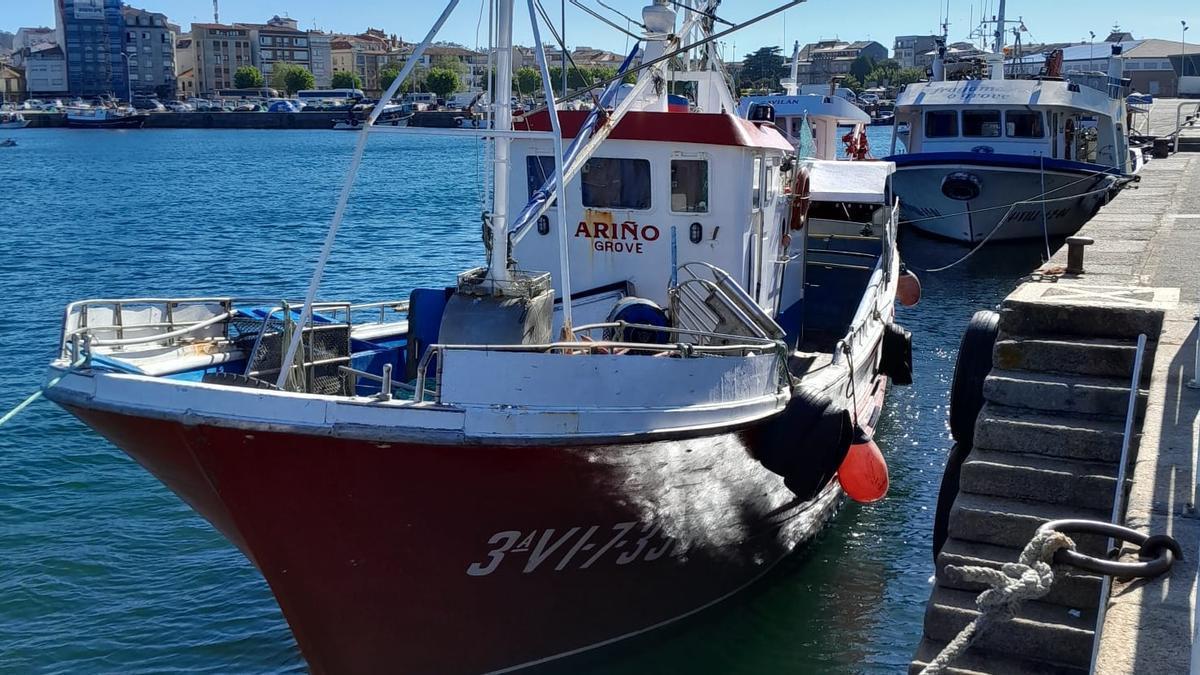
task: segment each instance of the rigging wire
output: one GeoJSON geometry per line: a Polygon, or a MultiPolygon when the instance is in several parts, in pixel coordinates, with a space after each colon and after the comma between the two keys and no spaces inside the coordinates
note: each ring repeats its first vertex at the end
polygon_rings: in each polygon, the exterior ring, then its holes
{"type": "MultiPolygon", "coordinates": [[[[781,5],[725,30],[713,33],[693,43],[688,44],[666,53],[659,57],[631,68],[625,73],[611,77],[587,87],[580,88],[564,94],[558,101],[566,101],[588,94],[594,89],[608,85],[631,74],[636,73],[649,69],[698,47],[716,41],[737,31],[760,22],[805,2],[807,0],[790,0],[781,5]]],[[[597,17],[606,23],[612,23],[602,17],[597,17]]],[[[710,5],[714,0],[709,0],[710,5]]]]}

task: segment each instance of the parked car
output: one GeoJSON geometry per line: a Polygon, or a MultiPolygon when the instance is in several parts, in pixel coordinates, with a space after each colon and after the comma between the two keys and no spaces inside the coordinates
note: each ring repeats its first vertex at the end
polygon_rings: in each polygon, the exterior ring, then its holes
{"type": "Polygon", "coordinates": [[[162,112],[166,110],[165,106],[155,98],[151,97],[143,97],[135,96],[132,102],[132,106],[135,110],[154,112],[162,112]]]}
{"type": "Polygon", "coordinates": [[[186,112],[190,112],[195,111],[193,107],[187,103],[175,101],[164,104],[164,105],[168,111],[179,113],[186,112]]]}
{"type": "Polygon", "coordinates": [[[862,104],[869,105],[874,105],[879,103],[880,99],[878,94],[872,93],[864,93],[860,95],[859,99],[862,104]]]}

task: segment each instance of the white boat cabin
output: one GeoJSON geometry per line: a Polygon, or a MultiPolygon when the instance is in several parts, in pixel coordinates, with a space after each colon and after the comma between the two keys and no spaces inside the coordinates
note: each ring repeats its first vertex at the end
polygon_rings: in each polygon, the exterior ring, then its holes
{"type": "MultiPolygon", "coordinates": [[[[728,272],[771,314],[779,310],[780,266],[771,263],[780,251],[787,200],[782,198],[782,168],[793,147],[769,124],[755,124],[728,114],[629,112],[565,191],[572,291],[576,324],[605,320],[611,302],[580,302],[591,295],[619,287],[621,293],[651,300],[665,307],[674,270],[693,262],[708,263],[728,272]]],[[[509,203],[523,206],[554,172],[553,143],[525,138],[513,140],[509,203]]],[[[513,233],[512,255],[519,270],[559,270],[558,211],[551,207],[535,226],[513,233]]],[[[567,138],[574,137],[587,112],[558,112],[567,138]]],[[[526,121],[532,130],[548,130],[548,116],[544,112],[526,121]]],[[[559,275],[553,275],[556,298],[563,297],[559,275]]]]}
{"type": "Polygon", "coordinates": [[[1126,169],[1127,140],[1119,103],[1102,92],[1065,81],[1048,80],[977,80],[910,84],[898,97],[896,104],[896,141],[903,143],[909,153],[977,153],[1031,156],[1101,165],[1126,169]],[[910,132],[906,136],[900,132],[901,123],[907,123],[910,132]]]}

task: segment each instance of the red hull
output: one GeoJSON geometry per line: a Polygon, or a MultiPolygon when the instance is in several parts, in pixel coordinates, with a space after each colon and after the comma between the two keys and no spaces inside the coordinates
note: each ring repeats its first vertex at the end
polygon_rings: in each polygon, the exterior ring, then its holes
{"type": "Polygon", "coordinates": [[[184,424],[68,406],[70,410],[132,456],[215,525],[255,563],[269,583],[313,672],[482,672],[528,664],[619,639],[694,612],[748,584],[817,530],[836,508],[838,492],[831,486],[814,501],[802,503],[754,459],[743,434],[730,433],[686,440],[577,448],[402,445],[184,424]]]}

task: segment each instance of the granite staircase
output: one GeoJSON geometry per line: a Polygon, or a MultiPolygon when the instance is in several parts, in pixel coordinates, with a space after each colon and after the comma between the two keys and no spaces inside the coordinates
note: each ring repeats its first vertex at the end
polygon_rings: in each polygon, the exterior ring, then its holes
{"type": "MultiPolygon", "coordinates": [[[[995,567],[1015,561],[1038,527],[1051,519],[1078,518],[1108,521],[1111,517],[1138,334],[1145,333],[1149,340],[1143,373],[1150,374],[1154,348],[1162,327],[1163,311],[1136,303],[1105,305],[1112,298],[1060,297],[1044,283],[1024,285],[1004,302],[991,371],[984,384],[984,405],[976,421],[973,447],[962,465],[958,493],[950,512],[948,538],[936,559],[936,584],[926,608],[923,639],[910,667],[917,673],[978,614],[974,602],[984,586],[960,581],[946,566],[978,565],[995,567]]],[[[1088,673],[1101,587],[1101,577],[1066,568],[1060,572],[1049,595],[1023,605],[1013,621],[992,625],[951,668],[950,673],[1088,673]]],[[[1075,536],[1081,551],[1102,556],[1107,543],[1099,537],[1075,536]]],[[[1145,392],[1139,386],[1141,409],[1145,392]]]]}

